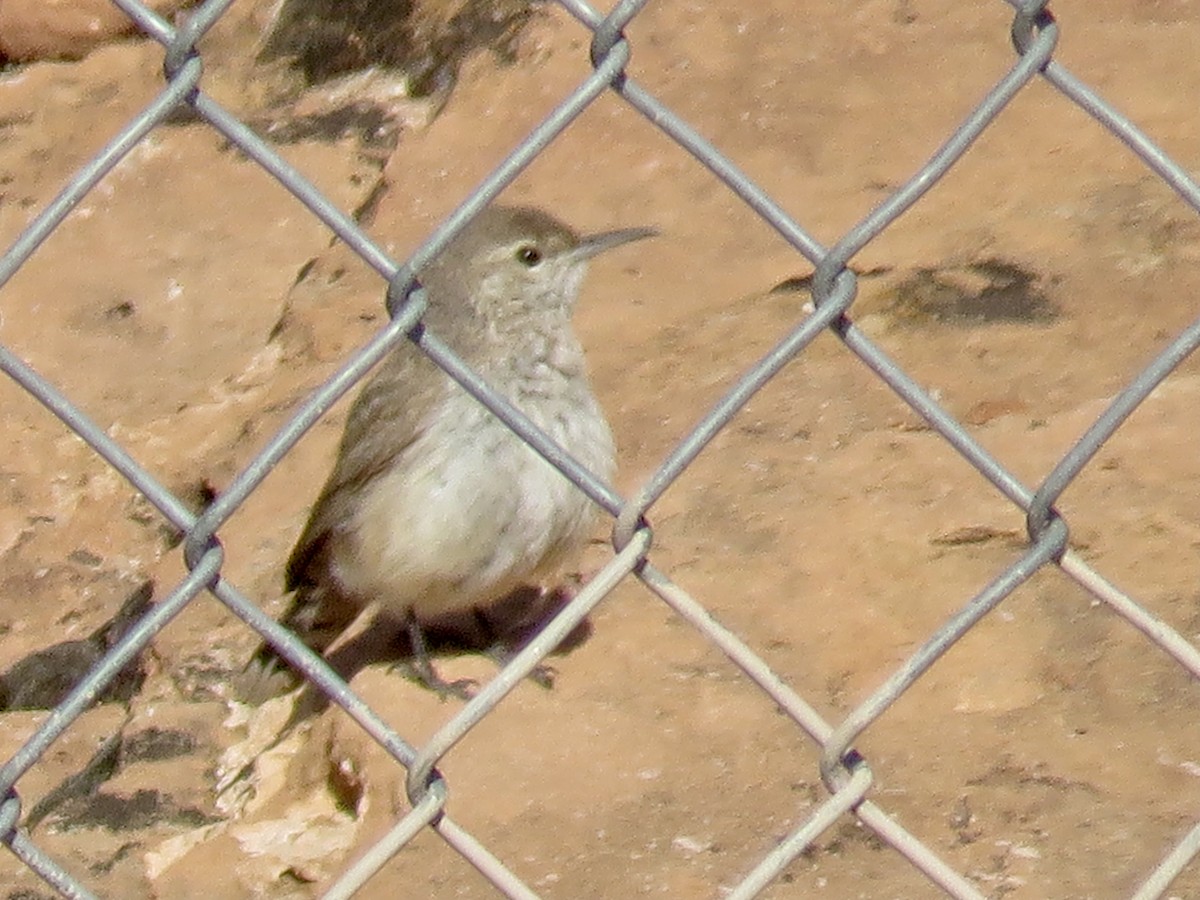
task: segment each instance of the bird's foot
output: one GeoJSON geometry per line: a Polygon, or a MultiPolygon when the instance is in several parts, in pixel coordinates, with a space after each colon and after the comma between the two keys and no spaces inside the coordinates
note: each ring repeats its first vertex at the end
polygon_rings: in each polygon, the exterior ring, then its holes
{"type": "Polygon", "coordinates": [[[479,683],[474,679],[466,678],[449,681],[442,678],[428,660],[413,659],[397,663],[391,667],[393,671],[399,670],[410,680],[435,693],[443,700],[452,697],[463,700],[471,700],[479,683]]]}
{"type": "MultiPolygon", "coordinates": [[[[496,643],[484,650],[484,654],[500,668],[508,664],[517,654],[521,648],[503,643],[496,643]]],[[[553,666],[545,663],[538,663],[526,677],[543,689],[549,690],[554,687],[557,671],[553,666]]]]}

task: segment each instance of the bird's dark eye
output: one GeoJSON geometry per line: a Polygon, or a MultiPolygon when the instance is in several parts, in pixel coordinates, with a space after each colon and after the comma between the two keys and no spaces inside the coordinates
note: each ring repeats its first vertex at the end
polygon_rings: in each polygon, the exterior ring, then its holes
{"type": "Polygon", "coordinates": [[[538,265],[542,259],[542,253],[536,246],[530,245],[522,245],[516,252],[516,259],[525,266],[532,268],[538,265]]]}

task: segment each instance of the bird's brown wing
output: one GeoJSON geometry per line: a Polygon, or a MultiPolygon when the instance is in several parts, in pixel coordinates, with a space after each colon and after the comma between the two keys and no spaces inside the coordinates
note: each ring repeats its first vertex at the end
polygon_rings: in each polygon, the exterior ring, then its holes
{"type": "Polygon", "coordinates": [[[396,457],[421,436],[429,411],[447,389],[447,377],[415,347],[404,343],[390,355],[356,398],[348,417],[335,465],[288,560],[285,572],[285,588],[290,591],[305,585],[314,586],[327,582],[331,539],[351,520],[363,493],[379,475],[389,470],[396,457]],[[427,366],[435,372],[422,371],[427,366]]]}
{"type": "MultiPolygon", "coordinates": [[[[292,602],[279,622],[298,634],[308,646],[321,654],[360,613],[365,598],[343,597],[329,575],[332,546],[338,530],[348,526],[363,493],[379,475],[388,470],[399,454],[419,437],[429,408],[445,388],[444,378],[431,378],[417,367],[434,365],[415,348],[402,344],[381,366],[352,404],[336,463],[289,558],[285,572],[285,588],[293,593],[292,602]]],[[[293,688],[300,677],[282,662],[269,644],[263,643],[249,661],[236,691],[246,702],[257,703],[293,688]]]]}

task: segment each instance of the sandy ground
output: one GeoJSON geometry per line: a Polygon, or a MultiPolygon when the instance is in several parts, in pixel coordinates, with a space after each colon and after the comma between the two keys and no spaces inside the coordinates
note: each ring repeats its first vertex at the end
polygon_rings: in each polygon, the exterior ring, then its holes
{"type": "MultiPolygon", "coordinates": [[[[156,131],[81,205],[4,290],[0,338],[54,382],[168,486],[196,503],[231,480],[311,389],[383,324],[381,280],[278,186],[203,124],[181,122],[156,131]]],[[[1200,222],[1115,139],[1042,83],[1022,93],[945,181],[853,261],[864,272],[853,318],[1026,484],[1037,484],[1125,382],[1194,317],[1200,289],[1200,222]]],[[[1023,550],[1024,518],[831,336],[825,334],[755,397],[650,511],[654,561],[756,651],[828,720],[836,723],[1023,550]]],[[[1194,822],[1200,796],[1196,686],[1181,668],[1056,571],[1041,571],[956,646],[856,744],[875,771],[874,799],[989,897],[1126,897],[1194,822]]],[[[814,744],[718,652],[635,580],[600,605],[590,640],[558,660],[554,689],[523,685],[442,761],[454,817],[546,898],[719,897],[824,799],[814,744]]],[[[156,638],[137,697],[89,710],[18,784],[27,811],[119,734],[107,778],[39,820],[33,837],[96,892],[113,897],[310,897],[405,809],[402,771],[338,713],[312,719],[260,767],[257,798],[237,815],[216,792],[222,754],[272,725],[230,707],[226,686],[257,640],[218,604],[203,597],[156,638]]],[[[897,0],[804,6],[773,0],[753,6],[655,3],[631,26],[631,74],[737,163],[817,238],[829,245],[920,166],[1012,63],[1006,4],[897,0]]],[[[621,491],[634,491],[739,375],[806,314],[803,290],[769,290],[811,267],[702,167],[616,97],[603,97],[518,179],[504,199],[547,207],[583,230],[653,223],[663,235],[596,263],[577,319],[598,388],[619,440],[621,491]]],[[[184,571],[170,531],[147,503],[31,399],[2,385],[0,668],[54,642],[90,636],[146,577],[163,597],[184,571]]],[[[420,104],[404,108],[396,132],[282,129],[281,152],[347,212],[369,203],[367,230],[400,259],[587,73],[587,31],[550,9],[525,32],[514,65],[479,53],[432,124],[420,104]]],[[[1200,464],[1194,452],[1200,373],[1190,360],[1130,420],[1061,500],[1075,546],[1092,565],[1189,638],[1199,635],[1200,464]]],[[[0,234],[6,244],[158,87],[161,51],[136,41],[104,48],[81,62],[27,65],[0,77],[0,234]]],[[[1185,1],[1132,3],[1062,2],[1059,60],[1128,113],[1187,170],[1199,159],[1200,9],[1185,1]]],[[[282,610],[281,566],[330,463],[345,404],[320,422],[221,531],[228,577],[275,614],[282,610]]],[[[828,831],[763,896],[909,898],[938,893],[905,860],[848,817],[828,831]]],[[[206,42],[207,90],[257,125],[303,121],[304,106],[270,107],[262,76],[246,66],[262,10],[238,4],[206,42]]],[[[496,892],[431,833],[395,857],[363,897],[491,897],[496,892]]],[[[353,684],[406,739],[418,744],[458,709],[376,665],[353,684]]],[[[7,855],[0,868],[10,899],[49,896],[49,889],[7,855]]],[[[4,713],[0,752],[7,759],[46,713],[4,713]]],[[[440,661],[445,675],[488,678],[491,663],[469,655],[440,661]]],[[[604,524],[579,569],[592,572],[611,556],[604,524]]],[[[1187,872],[1170,895],[1200,896],[1200,874],[1187,872]]]]}

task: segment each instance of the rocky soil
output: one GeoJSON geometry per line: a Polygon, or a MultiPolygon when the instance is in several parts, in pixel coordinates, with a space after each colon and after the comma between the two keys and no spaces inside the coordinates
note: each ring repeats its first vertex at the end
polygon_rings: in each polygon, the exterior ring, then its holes
{"type": "MultiPolygon", "coordinates": [[[[195,509],[223,490],[314,388],[385,323],[382,280],[283,189],[205,123],[179,115],[135,148],[0,291],[0,337],[195,509]]],[[[1112,398],[1200,310],[1200,219],[1116,140],[1044,82],[1027,88],[941,184],[852,262],[862,276],[852,318],[1026,484],[1037,484],[1112,398]]],[[[653,559],[834,724],[871,693],[953,613],[1022,554],[1025,519],[831,335],[823,335],[752,400],[651,510],[653,559]]],[[[1041,571],[945,656],[857,743],[876,775],[872,798],[989,897],[1125,898],[1193,824],[1200,804],[1200,690],[1186,671],[1056,570],[1041,571]]],[[[816,746],[719,653],[636,580],[627,580],[594,613],[589,638],[556,660],[552,690],[525,683],[439,764],[450,785],[449,812],[545,898],[719,897],[824,800],[816,746]]],[[[33,839],[100,896],[164,898],[313,896],[406,810],[403,771],[339,712],[324,711],[291,732],[230,788],[222,778],[279,734],[287,706],[240,707],[228,687],[258,638],[214,600],[203,596],[170,624],[112,694],[76,721],[17,785],[33,839]]],[[[769,0],[755,4],[652,3],[630,28],[630,76],[672,107],[828,246],[915,172],[1013,63],[1007,3],[897,0],[803,5],[769,0]]],[[[576,321],[619,442],[621,492],[635,491],[735,379],[806,315],[808,263],[693,159],[614,95],[600,98],[504,193],[504,201],[544,206],[583,230],[651,223],[662,235],[596,262],[576,321]]],[[[408,79],[323,72],[307,87],[283,55],[258,63],[272,3],[238,2],[204,40],[205,90],[254,128],[400,260],[588,73],[588,32],[556,6],[497,4],[494,33],[404,57],[408,79]]],[[[5,381],[0,439],[0,688],[0,758],[8,759],[49,714],[20,699],[31,670],[96,659],[116,638],[149,581],[161,601],[185,573],[177,533],[124,480],[24,392],[5,381]]],[[[1196,454],[1200,369],[1190,359],[1140,408],[1061,500],[1075,548],[1099,571],[1191,640],[1200,636],[1200,461],[1196,454]]],[[[161,87],[162,48],[131,37],[54,60],[12,53],[0,77],[0,236],[5,246],[161,87]]],[[[1188,1],[1056,3],[1062,35],[1056,58],[1127,113],[1188,171],[1200,161],[1200,7],[1188,1]]],[[[330,463],[346,403],[319,422],[221,531],[227,577],[275,615],[284,608],[280,570],[330,463]]],[[[826,832],[763,896],[907,898],[937,893],[904,859],[848,817],[826,832]]],[[[434,834],[423,834],[362,892],[362,897],[489,898],[496,892],[434,834]]],[[[352,685],[404,738],[419,744],[457,710],[380,664],[359,672],[352,685]]],[[[49,897],[52,891],[9,854],[0,863],[5,898],[49,897]]],[[[469,653],[438,660],[445,676],[489,678],[493,663],[469,653]]],[[[454,5],[431,3],[411,36],[450,34],[454,5]]],[[[611,556],[606,522],[577,570],[592,573],[611,556]]],[[[1194,866],[1170,895],[1200,895],[1194,866]]]]}

